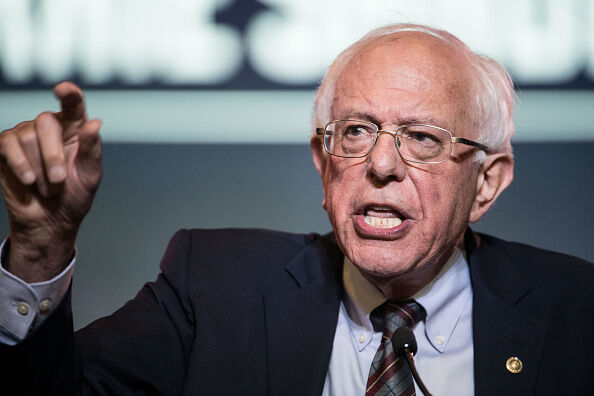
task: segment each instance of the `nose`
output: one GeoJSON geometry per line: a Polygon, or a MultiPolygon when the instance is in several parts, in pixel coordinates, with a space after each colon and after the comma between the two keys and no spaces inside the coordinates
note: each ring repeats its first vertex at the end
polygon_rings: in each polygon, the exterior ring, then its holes
{"type": "Polygon", "coordinates": [[[397,146],[397,137],[393,133],[385,131],[380,131],[375,145],[369,155],[367,160],[368,164],[368,176],[374,183],[378,183],[384,185],[392,181],[399,181],[403,180],[406,174],[406,164],[399,152],[397,146]]]}

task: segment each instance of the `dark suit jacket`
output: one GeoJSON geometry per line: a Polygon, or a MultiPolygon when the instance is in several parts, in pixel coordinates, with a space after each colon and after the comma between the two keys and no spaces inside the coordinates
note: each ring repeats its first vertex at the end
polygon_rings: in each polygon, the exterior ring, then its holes
{"type": "MultiPolygon", "coordinates": [[[[340,279],[343,257],[332,236],[299,235],[257,230],[179,231],[171,241],[161,264],[162,272],[156,281],[146,285],[133,300],[109,317],[100,319],[73,336],[69,298],[65,300],[40,329],[17,347],[0,347],[0,384],[6,389],[14,386],[22,394],[67,394],[84,390],[101,394],[306,395],[319,395],[322,391],[331,352],[342,291],[340,279]]],[[[480,395],[594,394],[593,331],[594,267],[589,263],[570,257],[500,240],[483,235],[479,248],[469,232],[466,239],[473,291],[473,332],[476,393],[480,395]],[[506,369],[506,360],[514,355],[523,361],[523,371],[514,375],[506,369]]]]}

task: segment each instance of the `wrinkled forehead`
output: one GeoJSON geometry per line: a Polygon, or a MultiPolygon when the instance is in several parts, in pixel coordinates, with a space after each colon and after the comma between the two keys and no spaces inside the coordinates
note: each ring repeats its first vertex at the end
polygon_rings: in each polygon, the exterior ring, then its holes
{"type": "Polygon", "coordinates": [[[460,107],[460,112],[465,112],[472,97],[472,91],[468,60],[463,49],[441,38],[423,32],[400,32],[376,39],[362,46],[348,61],[338,77],[333,102],[350,93],[356,85],[359,90],[365,88],[371,91],[376,88],[392,87],[415,93],[441,97],[460,107]]]}

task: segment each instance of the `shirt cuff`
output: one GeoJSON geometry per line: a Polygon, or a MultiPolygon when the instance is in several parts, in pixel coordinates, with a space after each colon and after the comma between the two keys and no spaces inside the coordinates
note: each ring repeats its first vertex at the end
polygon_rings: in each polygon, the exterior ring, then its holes
{"type": "Polygon", "coordinates": [[[31,332],[43,323],[50,315],[64,297],[71,281],[75,262],[75,256],[64,270],[51,280],[34,283],[27,283],[9,272],[4,267],[2,260],[4,258],[5,246],[7,239],[5,239],[0,246],[0,342],[9,345],[14,345],[21,341],[31,332]]]}

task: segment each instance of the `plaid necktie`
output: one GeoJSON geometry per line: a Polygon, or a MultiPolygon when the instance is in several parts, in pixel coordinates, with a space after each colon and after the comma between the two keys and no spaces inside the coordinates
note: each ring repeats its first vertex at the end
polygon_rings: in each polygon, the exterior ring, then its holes
{"type": "Polygon", "coordinates": [[[383,327],[382,341],[374,358],[371,366],[367,385],[366,396],[374,396],[391,395],[402,396],[415,394],[413,379],[410,369],[404,358],[399,358],[394,351],[391,340],[392,335],[396,329],[405,326],[411,328],[418,322],[424,319],[426,315],[424,308],[414,300],[404,302],[393,302],[389,301],[374,310],[371,314],[371,319],[375,326],[379,324],[383,327]]]}

